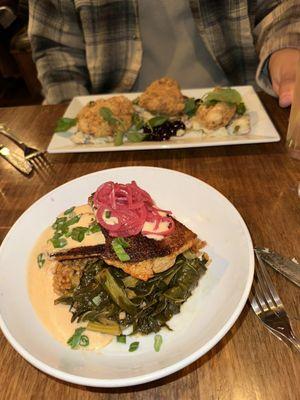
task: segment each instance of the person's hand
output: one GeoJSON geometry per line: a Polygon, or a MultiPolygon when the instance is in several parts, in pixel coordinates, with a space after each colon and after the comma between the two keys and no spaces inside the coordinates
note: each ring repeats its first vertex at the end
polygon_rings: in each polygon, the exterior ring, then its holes
{"type": "Polygon", "coordinates": [[[272,54],[269,61],[269,71],[271,79],[274,92],[278,95],[279,99],[279,105],[282,107],[286,107],[290,105],[292,101],[295,84],[296,74],[296,70],[298,63],[298,59],[300,56],[300,50],[291,48],[287,48],[276,51],[272,54]]]}

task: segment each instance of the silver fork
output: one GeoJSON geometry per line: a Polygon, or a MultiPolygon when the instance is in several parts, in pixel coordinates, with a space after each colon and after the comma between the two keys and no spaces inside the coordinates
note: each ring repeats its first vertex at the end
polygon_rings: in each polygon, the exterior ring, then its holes
{"type": "Polygon", "coordinates": [[[14,142],[17,146],[23,150],[24,157],[34,168],[36,172],[44,183],[49,183],[49,181],[55,180],[55,176],[56,174],[51,162],[47,159],[45,151],[39,150],[31,147],[26,144],[13,134],[4,124],[0,123],[0,134],[2,134],[14,142]]]}
{"type": "Polygon", "coordinates": [[[272,283],[262,260],[257,252],[255,252],[258,262],[256,266],[255,275],[256,281],[253,282],[252,290],[250,300],[252,308],[257,316],[270,331],[287,345],[293,345],[300,353],[300,340],[295,335],[290,323],[289,317],[285,310],[282,302],[272,283]]]}
{"type": "Polygon", "coordinates": [[[44,151],[39,150],[28,146],[11,132],[5,125],[0,123],[0,133],[12,140],[15,144],[23,150],[25,159],[28,160],[38,157],[44,154],[44,151]]]}

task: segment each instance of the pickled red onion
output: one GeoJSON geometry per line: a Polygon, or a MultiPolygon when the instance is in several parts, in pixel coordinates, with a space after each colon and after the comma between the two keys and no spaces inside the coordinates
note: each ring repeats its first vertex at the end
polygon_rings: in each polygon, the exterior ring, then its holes
{"type": "Polygon", "coordinates": [[[142,235],[155,234],[159,226],[163,222],[168,222],[168,228],[158,234],[162,236],[166,236],[173,232],[175,226],[174,221],[169,215],[172,212],[159,209],[155,204],[153,200],[149,194],[138,186],[134,180],[129,184],[122,184],[109,181],[101,185],[96,191],[93,198],[94,206],[97,211],[96,215],[98,223],[106,229],[111,237],[124,237],[133,236],[141,233],[142,235]],[[151,231],[143,230],[144,224],[147,222],[155,223],[153,232],[151,231]],[[108,223],[109,218],[104,217],[108,211],[111,219],[113,216],[115,223],[108,223]]]}

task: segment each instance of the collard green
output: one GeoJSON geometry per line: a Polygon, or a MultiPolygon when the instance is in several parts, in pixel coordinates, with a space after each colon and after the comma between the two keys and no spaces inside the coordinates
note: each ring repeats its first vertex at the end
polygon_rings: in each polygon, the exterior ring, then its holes
{"type": "Polygon", "coordinates": [[[56,299],[55,304],[61,303],[69,305],[72,316],[71,321],[87,321],[89,326],[94,330],[101,332],[112,332],[116,335],[120,335],[122,331],[130,326],[132,327],[132,333],[148,334],[152,332],[157,332],[163,327],[168,327],[167,322],[176,314],[180,312],[180,307],[192,293],[193,289],[197,286],[200,278],[206,271],[207,257],[188,259],[180,254],[177,258],[173,267],[159,274],[145,282],[132,277],[120,269],[109,266],[99,259],[90,260],[83,269],[79,285],[68,293],[56,299]]]}

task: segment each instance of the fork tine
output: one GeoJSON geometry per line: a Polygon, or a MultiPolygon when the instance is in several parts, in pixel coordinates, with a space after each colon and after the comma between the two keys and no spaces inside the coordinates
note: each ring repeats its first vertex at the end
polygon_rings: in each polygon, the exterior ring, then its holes
{"type": "Polygon", "coordinates": [[[269,310],[270,308],[268,302],[267,302],[260,286],[260,283],[258,279],[254,288],[253,286],[253,294],[254,294],[253,298],[255,299],[256,303],[261,311],[261,312],[265,312],[269,310]]]}
{"type": "Polygon", "coordinates": [[[282,307],[282,303],[275,289],[267,272],[263,262],[260,256],[256,252],[256,256],[258,260],[258,264],[257,273],[260,280],[265,289],[263,292],[265,293],[265,297],[268,297],[268,303],[272,308],[272,304],[273,302],[273,307],[282,307]]]}

